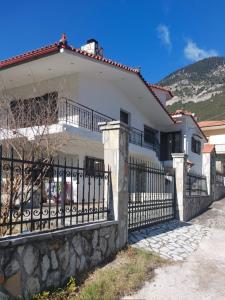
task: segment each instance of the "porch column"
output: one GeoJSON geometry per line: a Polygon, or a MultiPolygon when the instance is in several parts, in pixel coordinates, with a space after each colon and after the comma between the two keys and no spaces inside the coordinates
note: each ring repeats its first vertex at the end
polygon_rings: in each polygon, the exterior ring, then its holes
{"type": "Polygon", "coordinates": [[[187,170],[186,165],[187,159],[187,155],[183,153],[174,153],[172,154],[173,162],[173,167],[175,170],[175,175],[176,203],[176,218],[182,221],[186,221],[185,210],[186,190],[186,184],[187,170]]]}
{"type": "Polygon", "coordinates": [[[126,244],[128,240],[128,143],[129,131],[127,126],[119,121],[114,121],[106,123],[99,123],[100,129],[103,133],[104,155],[104,161],[106,168],[108,165],[111,170],[111,188],[110,205],[111,211],[110,218],[118,221],[118,237],[117,246],[119,249],[123,248],[126,244]]]}

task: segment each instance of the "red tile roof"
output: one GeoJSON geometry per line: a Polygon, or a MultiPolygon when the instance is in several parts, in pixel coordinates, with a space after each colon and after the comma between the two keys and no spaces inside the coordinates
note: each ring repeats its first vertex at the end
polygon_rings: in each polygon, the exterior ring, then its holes
{"type": "Polygon", "coordinates": [[[37,59],[50,54],[59,53],[61,48],[86,56],[95,60],[100,61],[105,63],[127,71],[137,74],[138,76],[143,82],[148,89],[158,102],[163,109],[167,114],[173,122],[175,122],[154,92],[152,88],[149,84],[143,77],[140,72],[140,68],[132,68],[111,60],[98,55],[92,54],[78,48],[75,48],[67,44],[66,36],[64,33],[60,41],[50,45],[31,51],[25,53],[2,61],[0,61],[0,70],[14,66],[18,64],[27,62],[32,60],[37,59]]]}
{"type": "Polygon", "coordinates": [[[221,126],[225,125],[225,120],[215,120],[213,121],[204,121],[198,122],[198,123],[201,128],[206,127],[221,126]]]}
{"type": "Polygon", "coordinates": [[[83,50],[76,48],[73,47],[66,44],[62,44],[61,42],[56,42],[56,43],[28,52],[22,54],[2,61],[0,61],[0,69],[2,69],[13,66],[13,65],[31,60],[42,57],[42,56],[50,54],[59,52],[61,47],[62,48],[67,49],[85,56],[87,56],[94,59],[117,67],[131,72],[138,73],[141,71],[137,68],[132,68],[106,58],[93,54],[91,54],[83,50]]]}
{"type": "Polygon", "coordinates": [[[215,151],[215,145],[211,144],[205,144],[202,150],[202,153],[210,153],[214,151],[215,151]]]}
{"type": "Polygon", "coordinates": [[[39,58],[46,55],[59,52],[59,47],[58,43],[55,43],[50,45],[31,51],[27,52],[17,56],[12,57],[8,59],[1,61],[0,62],[0,70],[17,64],[31,60],[36,59],[34,58],[39,58]]]}
{"type": "Polygon", "coordinates": [[[150,85],[153,89],[154,88],[164,91],[168,92],[172,98],[174,96],[171,91],[170,89],[157,85],[149,83],[149,87],[150,85]]]}

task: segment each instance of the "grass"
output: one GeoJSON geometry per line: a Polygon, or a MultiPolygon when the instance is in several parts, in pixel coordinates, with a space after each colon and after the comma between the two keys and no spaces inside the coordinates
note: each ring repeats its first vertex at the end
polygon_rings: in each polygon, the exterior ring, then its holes
{"type": "Polygon", "coordinates": [[[33,298],[35,300],[62,300],[66,299],[71,300],[116,300],[126,295],[130,294],[142,286],[145,280],[150,280],[154,275],[154,270],[167,262],[154,253],[128,247],[127,249],[120,252],[113,261],[89,274],[85,281],[79,286],[76,285],[75,279],[71,278],[65,288],[52,292],[45,292],[33,298]]]}

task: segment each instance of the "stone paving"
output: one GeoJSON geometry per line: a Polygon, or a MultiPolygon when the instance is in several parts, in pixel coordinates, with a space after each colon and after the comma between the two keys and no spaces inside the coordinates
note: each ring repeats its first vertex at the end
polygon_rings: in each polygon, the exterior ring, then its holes
{"type": "Polygon", "coordinates": [[[209,228],[198,224],[187,223],[176,220],[173,220],[168,222],[142,229],[138,231],[131,232],[129,235],[129,244],[135,247],[140,248],[158,253],[161,257],[178,261],[185,259],[198,248],[199,244],[203,237],[209,237],[209,228]]]}

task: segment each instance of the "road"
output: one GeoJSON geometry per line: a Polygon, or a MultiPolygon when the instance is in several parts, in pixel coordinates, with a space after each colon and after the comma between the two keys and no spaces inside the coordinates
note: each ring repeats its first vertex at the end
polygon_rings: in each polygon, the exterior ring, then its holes
{"type": "Polygon", "coordinates": [[[202,299],[225,300],[225,199],[213,203],[209,210],[200,216],[191,221],[191,224],[201,226],[207,228],[207,236],[203,237],[200,242],[196,251],[192,252],[185,260],[173,262],[167,266],[156,270],[154,279],[150,282],[146,282],[142,289],[132,296],[126,297],[124,299],[160,300],[164,299],[171,300],[191,300],[195,299],[200,300],[202,299]]]}

